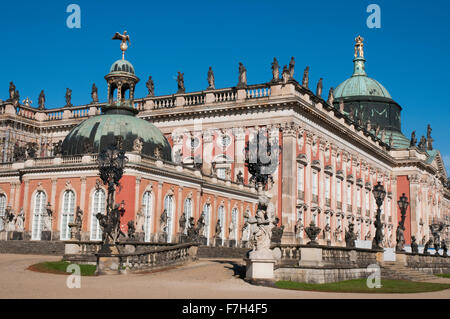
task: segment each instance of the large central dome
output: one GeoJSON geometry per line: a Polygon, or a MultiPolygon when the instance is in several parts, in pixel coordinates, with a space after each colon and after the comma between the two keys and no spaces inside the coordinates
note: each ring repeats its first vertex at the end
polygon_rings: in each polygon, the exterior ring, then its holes
{"type": "Polygon", "coordinates": [[[111,110],[105,114],[92,117],[84,121],[70,131],[63,142],[62,147],[63,155],[81,155],[87,153],[97,153],[106,148],[115,141],[115,137],[120,136],[123,138],[123,151],[132,152],[134,141],[139,137],[143,144],[141,154],[150,156],[154,156],[156,148],[159,149],[162,159],[171,161],[171,146],[165,137],[157,127],[152,124],[129,113],[120,112],[117,109],[116,114],[110,114],[111,110]]]}
{"type": "Polygon", "coordinates": [[[117,137],[122,137],[122,149],[127,152],[136,151],[144,155],[153,156],[157,156],[166,161],[171,161],[171,147],[168,141],[159,129],[148,121],[139,118],[134,115],[139,112],[134,107],[134,97],[135,87],[139,80],[135,75],[135,70],[131,63],[123,59],[115,62],[110,69],[110,73],[104,77],[108,83],[108,102],[102,108],[103,114],[91,117],[82,122],[71,130],[63,142],[62,147],[62,154],[71,156],[94,153],[98,153],[106,149],[116,141],[117,137]],[[143,148],[138,147],[141,143],[143,148]]]}

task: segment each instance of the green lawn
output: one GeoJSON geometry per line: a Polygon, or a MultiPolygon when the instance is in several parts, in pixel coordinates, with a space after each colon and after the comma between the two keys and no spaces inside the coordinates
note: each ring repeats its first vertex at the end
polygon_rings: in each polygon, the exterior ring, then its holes
{"type": "MultiPolygon", "coordinates": [[[[67,267],[72,263],[64,261],[58,261],[56,262],[45,262],[37,264],[30,266],[30,270],[41,272],[53,273],[58,274],[64,274],[69,275],[73,273],[73,269],[71,272],[67,272],[67,267]]],[[[95,265],[79,264],[81,273],[81,276],[95,276],[96,267],[95,265]]]]}
{"type": "Polygon", "coordinates": [[[356,280],[351,280],[332,283],[320,284],[312,284],[287,281],[278,281],[274,284],[277,288],[298,290],[331,292],[365,293],[408,293],[429,292],[450,289],[450,284],[441,284],[420,282],[416,282],[400,280],[381,280],[382,288],[367,288],[366,279],[354,279],[356,280]]]}
{"type": "Polygon", "coordinates": [[[446,278],[450,278],[450,274],[434,274],[437,276],[446,278]]]}

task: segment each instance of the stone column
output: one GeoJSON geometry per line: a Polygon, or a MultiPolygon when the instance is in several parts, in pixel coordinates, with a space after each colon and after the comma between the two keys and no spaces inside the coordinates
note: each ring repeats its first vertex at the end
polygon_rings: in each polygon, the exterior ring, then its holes
{"type": "Polygon", "coordinates": [[[158,190],[157,199],[156,206],[155,204],[156,209],[154,213],[154,230],[153,234],[154,238],[154,241],[158,241],[160,221],[160,217],[162,213],[162,209],[163,205],[162,200],[162,188],[163,184],[162,182],[158,182],[158,190]]]}
{"type": "Polygon", "coordinates": [[[233,180],[236,181],[236,177],[240,171],[242,172],[242,176],[244,176],[245,168],[245,158],[244,154],[245,144],[245,129],[241,127],[233,129],[234,135],[235,141],[234,139],[235,153],[235,161],[234,176],[233,180]]]}
{"type": "Polygon", "coordinates": [[[23,201],[25,217],[25,230],[31,231],[31,227],[32,227],[31,223],[32,219],[32,214],[29,209],[29,201],[30,203],[29,196],[29,180],[25,180],[24,183],[24,201],[23,201]]]}
{"type": "Polygon", "coordinates": [[[139,176],[136,177],[135,194],[135,201],[134,205],[135,217],[135,221],[136,219],[136,215],[140,208],[140,191],[141,177],[139,176]]]}
{"type": "Polygon", "coordinates": [[[84,213],[82,224],[81,234],[81,240],[85,240],[89,239],[87,229],[88,231],[89,209],[86,209],[86,177],[82,175],[81,179],[81,183],[80,202],[80,208],[84,213]],[[83,230],[84,229],[87,231],[83,232],[83,230]]]}
{"type": "Polygon", "coordinates": [[[285,226],[282,238],[281,240],[282,244],[291,244],[295,243],[295,233],[294,229],[296,218],[296,175],[294,174],[296,163],[296,130],[292,125],[288,125],[283,130],[283,136],[282,134],[283,142],[282,165],[282,224],[285,226]]]}
{"type": "MultiPolygon", "coordinates": [[[[183,212],[183,206],[182,195],[183,187],[179,185],[178,190],[177,211],[176,213],[175,211],[174,230],[178,230],[173,232],[176,233],[180,232],[179,227],[179,220],[183,212]]],[[[186,220],[186,226],[187,224],[188,220],[187,222],[186,220]]],[[[178,238],[176,239],[181,239],[179,238],[178,238]]]]}

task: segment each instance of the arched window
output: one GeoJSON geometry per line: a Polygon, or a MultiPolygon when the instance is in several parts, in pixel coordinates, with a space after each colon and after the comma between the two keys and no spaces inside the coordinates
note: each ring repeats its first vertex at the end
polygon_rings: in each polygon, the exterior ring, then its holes
{"type": "MultiPolygon", "coordinates": [[[[153,213],[153,197],[151,192],[150,191],[146,191],[143,196],[143,200],[142,204],[144,216],[144,232],[145,236],[144,237],[145,242],[150,242],[151,240],[152,217],[153,213]]],[[[142,230],[137,230],[140,231],[142,230]]]]}
{"type": "Polygon", "coordinates": [[[225,221],[225,217],[224,206],[219,206],[218,211],[218,222],[220,226],[221,230],[221,234],[222,244],[225,239],[225,225],[226,225],[225,221]]]}
{"type": "Polygon", "coordinates": [[[207,245],[209,245],[210,241],[210,225],[211,215],[210,217],[211,211],[211,205],[207,203],[207,204],[204,205],[203,211],[205,218],[205,226],[203,236],[207,238],[207,245]]]}
{"type": "Polygon", "coordinates": [[[46,201],[46,195],[43,191],[39,191],[35,194],[34,203],[34,207],[32,225],[32,240],[40,240],[43,227],[44,219],[46,215],[46,209],[45,211],[46,201]]]}
{"type": "MultiPolygon", "coordinates": [[[[187,224],[189,221],[190,217],[192,217],[192,199],[190,198],[186,198],[184,202],[184,212],[187,224]]],[[[187,234],[187,227],[185,227],[184,233],[187,234]]]]}
{"type": "Polygon", "coordinates": [[[6,206],[6,196],[4,194],[0,194],[0,231],[4,229],[3,220],[4,219],[2,219],[5,214],[6,206]]]}
{"type": "Polygon", "coordinates": [[[164,209],[166,209],[167,215],[167,229],[166,227],[167,241],[169,244],[172,240],[173,229],[174,211],[174,206],[173,195],[167,195],[165,198],[164,205],[164,209]]]}
{"type": "Polygon", "coordinates": [[[91,220],[91,224],[90,239],[94,241],[98,241],[102,239],[102,231],[100,227],[99,221],[96,216],[99,212],[104,215],[106,214],[105,205],[106,207],[105,193],[103,189],[99,189],[94,192],[92,202],[91,220]]]}
{"type": "Polygon", "coordinates": [[[63,195],[63,204],[61,216],[61,220],[60,237],[61,240],[69,240],[70,238],[70,229],[68,225],[70,223],[74,220],[75,204],[75,195],[73,191],[69,190],[70,191],[65,191],[63,195]]]}
{"type": "Polygon", "coordinates": [[[238,232],[239,228],[238,221],[238,210],[237,208],[233,208],[232,210],[231,219],[233,232],[230,237],[230,240],[234,240],[236,241],[235,245],[237,245],[238,237],[238,232]]]}

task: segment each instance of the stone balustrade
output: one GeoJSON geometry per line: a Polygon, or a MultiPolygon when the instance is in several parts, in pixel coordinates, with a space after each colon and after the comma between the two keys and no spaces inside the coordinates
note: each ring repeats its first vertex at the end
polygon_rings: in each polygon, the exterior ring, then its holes
{"type": "MultiPolygon", "coordinates": [[[[316,96],[309,90],[304,88],[296,82],[292,81],[284,85],[277,83],[268,83],[252,85],[239,89],[235,87],[161,96],[145,97],[140,99],[136,99],[133,107],[140,111],[152,110],[153,109],[181,108],[203,105],[217,104],[232,101],[252,100],[277,98],[281,96],[288,98],[289,96],[299,98],[309,104],[313,103],[313,108],[327,113],[330,117],[335,119],[342,126],[346,126],[354,131],[361,137],[371,142],[379,147],[387,147],[377,137],[358,126],[344,114],[321,98],[316,96]]],[[[101,107],[106,103],[91,104],[79,106],[65,107],[53,109],[39,110],[29,106],[21,105],[14,109],[11,103],[7,102],[3,102],[0,106],[0,116],[3,114],[14,115],[25,118],[40,121],[51,122],[87,118],[101,113],[101,107]]]]}
{"type": "Polygon", "coordinates": [[[331,267],[342,268],[364,268],[371,264],[377,263],[376,254],[377,256],[378,251],[369,249],[338,247],[322,246],[323,245],[314,246],[295,244],[282,244],[271,247],[273,248],[278,247],[281,251],[281,258],[279,263],[279,267],[287,267],[298,266],[301,260],[302,250],[315,249],[320,250],[320,256],[318,256],[322,265],[327,268],[331,267]]]}
{"type": "Polygon", "coordinates": [[[151,251],[142,252],[138,253],[122,254],[117,255],[119,258],[120,269],[126,273],[153,269],[182,264],[187,262],[197,260],[197,244],[186,243],[188,244],[181,244],[168,247],[157,248],[151,251]]]}

